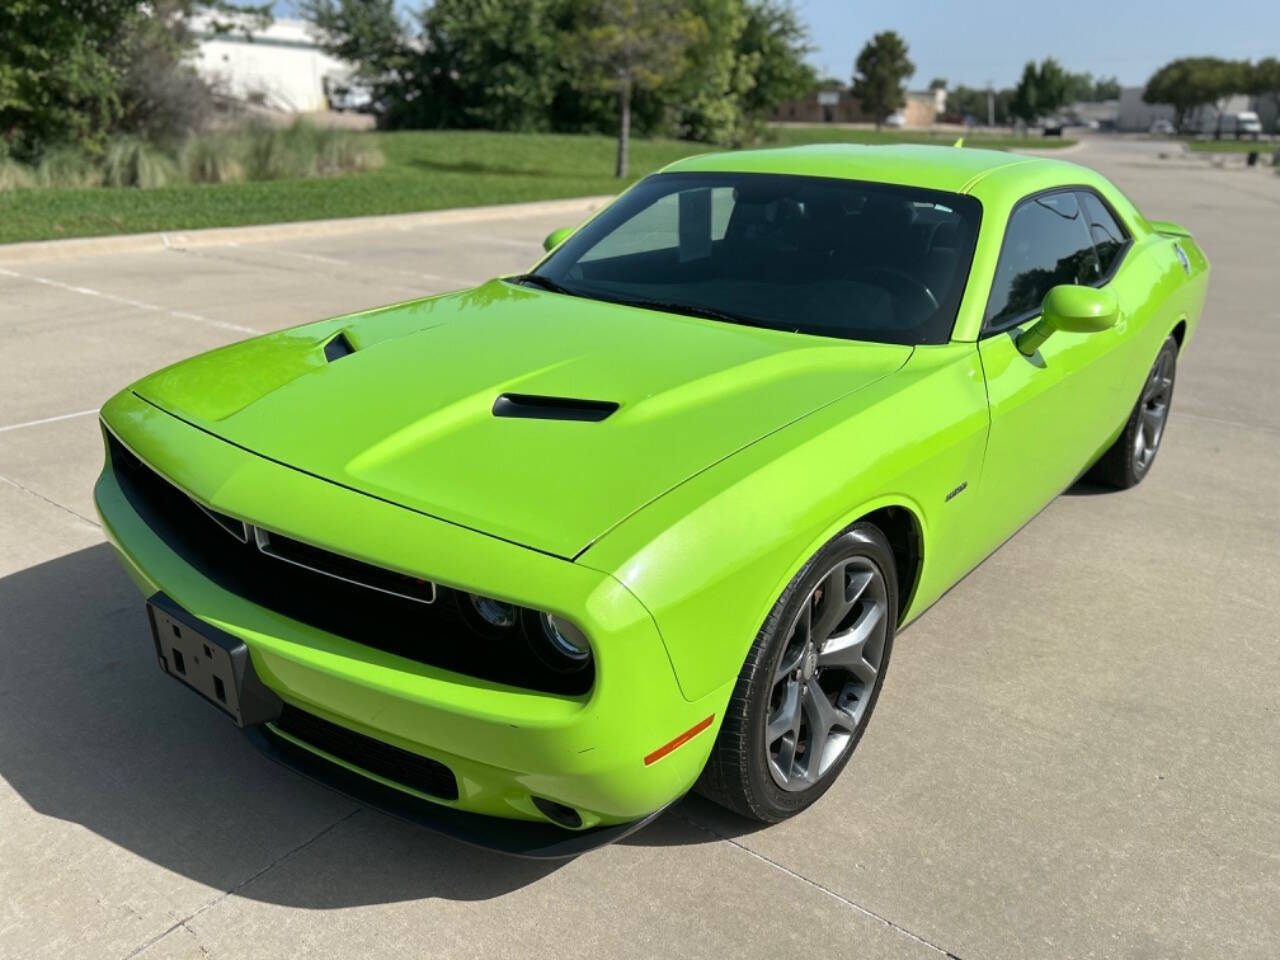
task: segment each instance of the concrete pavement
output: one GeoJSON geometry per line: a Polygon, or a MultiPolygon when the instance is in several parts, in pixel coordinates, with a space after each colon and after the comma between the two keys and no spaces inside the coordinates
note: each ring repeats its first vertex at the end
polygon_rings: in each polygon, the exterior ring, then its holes
{"type": "Polygon", "coordinates": [[[1273,597],[1280,575],[1280,274],[1275,265],[1280,178],[1262,172],[1169,164],[1143,142],[1092,139],[1070,157],[1111,175],[1149,215],[1191,226],[1215,265],[1202,331],[1183,357],[1166,444],[1150,480],[1124,495],[1077,488],[1057,501],[901,636],[876,717],[844,776],[818,806],[788,823],[759,830],[693,797],[630,840],[565,864],[535,864],[482,854],[358,806],[259,757],[220,716],[156,670],[139,598],[103,542],[89,498],[102,455],[94,411],[113,390],[158,366],[254,332],[449,288],[528,266],[563,215],[530,216],[71,257],[0,260],[0,659],[0,957],[749,957],[818,951],[833,957],[1276,957],[1280,947],[1280,623],[1273,597]]]}

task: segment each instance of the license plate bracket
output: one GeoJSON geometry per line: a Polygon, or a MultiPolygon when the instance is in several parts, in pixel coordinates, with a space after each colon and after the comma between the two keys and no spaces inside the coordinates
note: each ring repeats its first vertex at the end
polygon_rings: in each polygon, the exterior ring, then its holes
{"type": "Polygon", "coordinates": [[[256,676],[247,647],[242,640],[192,616],[163,594],[156,594],[147,601],[147,610],[160,668],[170,676],[180,681],[225,713],[241,728],[275,719],[280,714],[281,700],[256,676]]]}

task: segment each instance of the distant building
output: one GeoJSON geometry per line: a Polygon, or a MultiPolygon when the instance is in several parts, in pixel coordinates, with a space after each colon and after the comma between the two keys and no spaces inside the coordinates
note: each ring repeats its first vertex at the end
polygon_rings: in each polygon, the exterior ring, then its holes
{"type": "MultiPolygon", "coordinates": [[[[849,88],[842,85],[831,84],[819,87],[806,96],[780,104],[771,119],[776,122],[819,124],[824,123],[873,123],[875,118],[865,113],[849,88]]],[[[945,111],[946,90],[907,91],[906,96],[907,104],[897,112],[902,118],[902,126],[913,128],[929,127],[937,123],[945,111]]]]}
{"type": "Polygon", "coordinates": [[[199,74],[226,96],[286,112],[312,112],[329,109],[331,91],[346,86],[353,71],[352,65],[331,56],[319,46],[309,24],[304,21],[276,19],[266,30],[221,32],[214,30],[209,16],[199,15],[192,21],[192,30],[198,41],[192,63],[199,74]]]}
{"type": "MultiPolygon", "coordinates": [[[[1174,123],[1175,111],[1171,104],[1148,104],[1142,100],[1144,87],[1127,87],[1122,89],[1116,121],[1117,130],[1146,132],[1158,119],[1174,123]]],[[[1254,98],[1243,94],[1230,97],[1220,104],[1206,105],[1195,110],[1184,120],[1186,132],[1211,132],[1216,125],[1219,113],[1230,114],[1248,110],[1258,110],[1261,114],[1269,105],[1274,118],[1274,104],[1265,103],[1270,98],[1254,98]]],[[[1264,129],[1272,129],[1263,118],[1264,129]]]]}

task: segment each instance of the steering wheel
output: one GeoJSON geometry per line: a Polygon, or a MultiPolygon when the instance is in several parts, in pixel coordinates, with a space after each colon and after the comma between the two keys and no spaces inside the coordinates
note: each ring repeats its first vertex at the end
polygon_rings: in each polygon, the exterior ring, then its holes
{"type": "Polygon", "coordinates": [[[924,312],[926,316],[939,308],[939,302],[929,286],[917,278],[903,271],[889,267],[872,267],[865,271],[866,276],[883,278],[889,282],[880,285],[889,288],[894,295],[904,291],[926,307],[924,312]]]}

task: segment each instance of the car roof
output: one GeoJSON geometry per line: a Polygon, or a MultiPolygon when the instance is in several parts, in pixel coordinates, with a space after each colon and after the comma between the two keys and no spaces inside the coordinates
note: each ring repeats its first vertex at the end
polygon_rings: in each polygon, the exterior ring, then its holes
{"type": "Polygon", "coordinates": [[[660,172],[722,172],[771,173],[861,180],[963,193],[979,181],[995,176],[1002,177],[1018,167],[1019,181],[1032,171],[1049,183],[1061,176],[1062,182],[1071,182],[1080,171],[1076,165],[1048,158],[1027,156],[1003,151],[920,144],[869,145],[865,144],[816,144],[796,147],[761,149],[695,155],[669,165],[660,172]]]}

